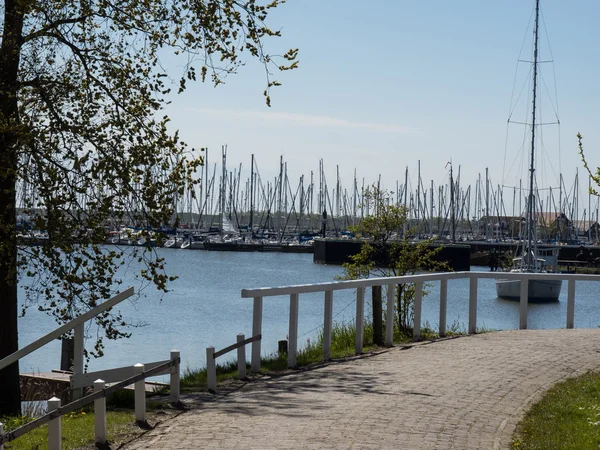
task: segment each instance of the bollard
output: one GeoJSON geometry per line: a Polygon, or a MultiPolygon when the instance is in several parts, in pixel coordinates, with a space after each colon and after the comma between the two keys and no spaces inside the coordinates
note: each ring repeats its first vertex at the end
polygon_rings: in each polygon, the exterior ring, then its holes
{"type": "Polygon", "coordinates": [[[209,391],[214,393],[216,390],[216,365],[214,356],[215,350],[214,346],[209,346],[206,350],[207,377],[207,388],[209,391]]]}
{"type": "MultiPolygon", "coordinates": [[[[134,395],[135,401],[135,416],[136,422],[141,423],[145,423],[147,418],[146,413],[145,381],[145,379],[141,379],[135,383],[135,391],[134,395]]],[[[139,363],[134,365],[134,374],[139,374],[144,372],[144,364],[139,363]]]]}
{"type": "MultiPolygon", "coordinates": [[[[62,435],[61,434],[61,418],[60,416],[55,419],[51,420],[48,424],[48,450],[60,450],[61,448],[62,435]]],[[[56,411],[55,410],[61,407],[61,400],[55,397],[48,400],[47,405],[48,412],[56,411]]]]}
{"type": "MultiPolygon", "coordinates": [[[[170,377],[170,402],[175,403],[179,402],[180,396],[180,363],[178,363],[171,368],[170,377]]],[[[170,352],[171,361],[176,359],[180,357],[180,350],[175,349],[170,352]]]]}
{"type": "MultiPolygon", "coordinates": [[[[100,446],[105,444],[107,439],[106,424],[106,397],[102,397],[94,400],[95,443],[100,446]]],[[[105,381],[99,379],[94,382],[94,392],[102,391],[105,387],[105,381]]]]}
{"type": "MultiPolygon", "coordinates": [[[[246,378],[246,357],[245,344],[237,348],[237,354],[238,377],[241,381],[246,378]]],[[[245,334],[237,334],[237,343],[243,342],[245,339],[245,334]]]]}

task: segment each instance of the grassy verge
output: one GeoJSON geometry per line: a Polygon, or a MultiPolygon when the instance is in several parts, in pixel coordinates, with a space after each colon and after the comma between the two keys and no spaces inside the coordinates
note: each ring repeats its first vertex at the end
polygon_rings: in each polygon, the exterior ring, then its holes
{"type": "MultiPolygon", "coordinates": [[[[356,330],[354,324],[334,324],[332,331],[331,359],[337,359],[355,355],[355,348],[356,330]]],[[[322,330],[314,341],[308,340],[304,348],[299,349],[297,355],[297,366],[302,367],[323,362],[323,335],[322,330]]],[[[198,369],[188,369],[184,371],[181,381],[182,392],[195,392],[207,389],[207,379],[206,368],[198,369]]],[[[267,373],[278,372],[287,370],[287,354],[275,354],[261,358],[261,373],[267,373]]],[[[222,364],[217,364],[217,383],[237,378],[237,362],[232,361],[222,364]]],[[[382,348],[373,343],[373,324],[367,321],[364,328],[363,343],[363,352],[375,351],[382,348]]],[[[412,329],[403,333],[395,329],[393,341],[397,343],[407,343],[412,341],[412,329]]],[[[438,339],[439,335],[427,325],[421,329],[421,339],[426,340],[433,340],[438,339]]],[[[447,337],[463,334],[457,331],[459,325],[455,324],[447,331],[447,337]]],[[[247,366],[248,372],[251,367],[247,366]]]]}
{"type": "Polygon", "coordinates": [[[547,450],[558,449],[568,449],[579,450],[600,448],[600,373],[588,373],[579,377],[567,380],[558,384],[549,390],[540,401],[531,408],[517,427],[512,444],[512,449],[543,449],[547,450]]]}
{"type": "MultiPolygon", "coordinates": [[[[94,445],[94,416],[92,412],[80,411],[63,416],[61,420],[62,430],[62,448],[71,449],[92,446],[94,445]]],[[[134,420],[134,413],[130,411],[109,411],[107,415],[107,435],[109,442],[120,442],[121,436],[130,436],[134,420]]],[[[4,445],[6,450],[47,449],[48,431],[46,424],[4,445]]],[[[24,418],[8,419],[5,425],[6,431],[19,427],[29,420],[24,418]]]]}
{"type": "MultiPolygon", "coordinates": [[[[127,442],[137,435],[143,433],[143,429],[135,425],[134,402],[134,392],[130,390],[123,390],[115,393],[107,398],[107,439],[109,443],[117,445],[127,442]]],[[[69,449],[95,449],[94,424],[93,407],[91,403],[80,410],[64,415],[61,419],[62,441],[62,448],[69,449]]],[[[5,450],[34,449],[38,450],[47,449],[48,431],[47,425],[44,425],[4,445],[5,450]]],[[[157,417],[163,418],[169,415],[165,402],[152,401],[150,397],[146,402],[147,407],[148,423],[155,423],[157,417]]],[[[0,419],[5,426],[5,432],[18,428],[33,419],[27,417],[8,417],[0,419]]]]}

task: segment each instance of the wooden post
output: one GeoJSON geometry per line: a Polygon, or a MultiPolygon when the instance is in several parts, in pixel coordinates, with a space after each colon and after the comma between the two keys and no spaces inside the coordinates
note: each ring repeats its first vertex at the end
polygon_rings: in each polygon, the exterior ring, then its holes
{"type": "MultiPolygon", "coordinates": [[[[180,362],[171,367],[170,378],[170,402],[175,403],[179,402],[180,398],[180,362]]],[[[180,358],[180,351],[176,349],[170,351],[170,358],[172,361],[180,358]]]]}
{"type": "Polygon", "coordinates": [[[571,330],[574,326],[574,322],[575,292],[575,280],[568,280],[568,287],[567,320],[566,327],[571,330]]]}
{"type": "MultiPolygon", "coordinates": [[[[74,327],[74,354],[73,371],[73,375],[79,375],[83,374],[84,370],[84,341],[85,335],[84,322],[74,327]]],[[[77,388],[72,391],[72,396],[74,400],[81,398],[83,395],[83,388],[77,388]]]]}
{"type": "Polygon", "coordinates": [[[387,287],[387,299],[386,330],[386,340],[385,345],[388,347],[393,347],[394,318],[395,294],[395,285],[390,283],[387,287]]]}
{"type": "Polygon", "coordinates": [[[373,323],[373,343],[376,345],[383,346],[384,343],[383,340],[382,299],[382,289],[381,285],[373,285],[372,288],[372,301],[373,323]]]}
{"type": "Polygon", "coordinates": [[[207,388],[209,391],[214,393],[216,390],[216,364],[214,356],[215,350],[215,346],[210,346],[206,348],[206,355],[207,377],[207,388]]]}
{"type": "Polygon", "coordinates": [[[520,280],[520,309],[519,307],[520,314],[520,329],[527,329],[528,323],[527,325],[528,319],[528,294],[529,280],[520,280]]]}
{"type": "Polygon", "coordinates": [[[477,326],[477,289],[478,279],[474,276],[470,278],[469,301],[469,325],[468,334],[476,334],[477,326]]]}
{"type": "MultiPolygon", "coordinates": [[[[241,381],[246,378],[246,353],[245,348],[247,346],[243,345],[237,348],[237,357],[238,377],[241,381]]],[[[245,339],[245,334],[238,334],[236,340],[237,343],[243,342],[245,339]]]]}
{"type": "Polygon", "coordinates": [[[419,282],[415,282],[414,312],[413,331],[413,341],[415,342],[420,340],[421,336],[421,322],[422,302],[422,298],[423,282],[417,281],[419,282]]]}
{"type": "MultiPolygon", "coordinates": [[[[141,423],[145,423],[147,418],[146,413],[145,381],[145,379],[136,382],[134,386],[135,390],[134,395],[135,412],[135,416],[136,422],[141,423]]],[[[138,363],[133,366],[135,374],[139,374],[144,372],[144,364],[138,363]]]]}
{"type": "Polygon", "coordinates": [[[331,359],[332,328],[333,314],[332,316],[333,308],[333,291],[325,291],[324,298],[324,319],[323,352],[323,358],[325,362],[331,359]]]}
{"type": "MultiPolygon", "coordinates": [[[[94,404],[95,442],[97,446],[103,446],[106,442],[107,437],[106,428],[106,397],[101,397],[94,400],[94,404]]],[[[94,382],[94,392],[102,391],[105,387],[105,381],[99,379],[94,382]]]]}
{"type": "Polygon", "coordinates": [[[356,312],[356,328],[355,349],[355,353],[358,354],[362,353],[363,348],[364,328],[364,287],[357,287],[356,312]]]}
{"type": "MultiPolygon", "coordinates": [[[[62,435],[61,430],[61,417],[57,417],[56,419],[51,420],[48,424],[48,450],[60,450],[61,448],[62,435]]],[[[61,407],[61,400],[55,397],[53,397],[47,401],[47,409],[49,413],[61,407]]]]}
{"type": "Polygon", "coordinates": [[[298,318],[299,302],[299,298],[298,294],[291,294],[290,297],[289,326],[289,334],[288,357],[288,368],[296,368],[296,362],[298,339],[298,318]]]}
{"type": "Polygon", "coordinates": [[[439,328],[439,337],[446,337],[447,325],[447,292],[448,280],[443,278],[440,282],[440,305],[439,328]]]}
{"type": "MultiPolygon", "coordinates": [[[[262,333],[262,313],[263,297],[255,297],[253,307],[253,321],[252,336],[256,336],[262,333]]],[[[261,345],[261,340],[257,340],[252,342],[251,369],[252,373],[256,373],[260,371],[261,345]]]]}

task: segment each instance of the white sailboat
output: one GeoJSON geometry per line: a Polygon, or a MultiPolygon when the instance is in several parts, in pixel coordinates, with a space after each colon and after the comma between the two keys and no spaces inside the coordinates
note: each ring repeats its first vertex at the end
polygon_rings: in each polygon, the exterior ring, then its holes
{"type": "MultiPolygon", "coordinates": [[[[556,261],[558,249],[551,249],[551,254],[547,255],[541,253],[537,246],[537,224],[535,212],[534,176],[535,170],[534,160],[535,152],[536,110],[536,101],[538,74],[538,41],[539,19],[539,0],[536,0],[536,10],[534,38],[533,83],[532,111],[529,186],[525,227],[525,236],[522,242],[521,256],[513,259],[513,265],[510,271],[514,273],[541,273],[548,272],[550,267],[556,267],[556,261]]],[[[528,284],[528,301],[558,301],[562,285],[562,280],[539,280],[529,279],[528,284]]],[[[505,298],[520,298],[520,280],[496,279],[496,289],[498,297],[505,298]]]]}

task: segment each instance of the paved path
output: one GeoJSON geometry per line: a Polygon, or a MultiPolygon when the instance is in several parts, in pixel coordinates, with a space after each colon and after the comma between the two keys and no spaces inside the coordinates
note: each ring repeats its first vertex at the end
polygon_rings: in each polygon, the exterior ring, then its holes
{"type": "Polygon", "coordinates": [[[124,448],[128,449],[157,448],[181,449],[214,448],[280,449],[289,448],[323,449],[336,448],[453,449],[508,449],[516,425],[529,405],[554,383],[587,371],[600,369],[600,329],[578,330],[532,330],[497,332],[421,344],[408,349],[394,348],[380,354],[269,379],[257,380],[230,394],[215,397],[214,401],[197,404],[193,409],[159,426],[124,448]]]}

